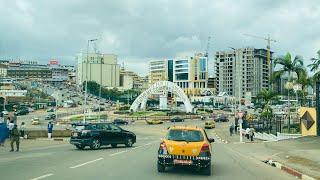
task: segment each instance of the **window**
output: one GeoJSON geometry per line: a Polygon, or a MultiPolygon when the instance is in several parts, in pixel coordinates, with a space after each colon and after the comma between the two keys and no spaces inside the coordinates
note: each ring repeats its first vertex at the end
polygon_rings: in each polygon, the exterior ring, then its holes
{"type": "Polygon", "coordinates": [[[197,130],[180,130],[176,129],[178,130],[170,130],[167,135],[167,139],[169,140],[178,141],[197,142],[205,140],[201,132],[197,130]]]}

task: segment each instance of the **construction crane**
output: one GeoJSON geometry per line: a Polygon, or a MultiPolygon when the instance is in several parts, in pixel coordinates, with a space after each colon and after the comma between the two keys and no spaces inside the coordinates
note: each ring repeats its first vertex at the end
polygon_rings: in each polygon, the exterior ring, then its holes
{"type": "Polygon", "coordinates": [[[272,39],[271,40],[269,33],[267,37],[263,37],[249,34],[243,34],[243,35],[255,38],[260,39],[267,41],[267,63],[270,69],[269,70],[269,74],[270,72],[269,76],[271,77],[272,73],[273,68],[272,70],[271,57],[271,50],[270,52],[271,46],[271,42],[277,42],[276,40],[272,39]]]}
{"type": "Polygon", "coordinates": [[[207,41],[207,45],[205,55],[205,57],[208,57],[209,56],[208,52],[209,54],[209,50],[210,44],[211,36],[209,36],[207,41]]]}

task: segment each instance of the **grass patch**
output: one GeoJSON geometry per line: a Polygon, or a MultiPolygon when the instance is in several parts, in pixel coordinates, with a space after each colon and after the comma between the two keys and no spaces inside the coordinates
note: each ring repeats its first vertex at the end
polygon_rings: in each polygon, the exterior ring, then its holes
{"type": "MultiPolygon", "coordinates": [[[[90,120],[88,121],[93,120],[98,120],[99,116],[97,115],[89,115],[91,116],[87,115],[86,118],[86,120],[90,120]]],[[[69,119],[72,121],[78,121],[83,120],[83,115],[77,115],[79,116],[75,116],[69,119]]],[[[100,119],[107,119],[107,115],[102,115],[101,114],[100,119]]]]}

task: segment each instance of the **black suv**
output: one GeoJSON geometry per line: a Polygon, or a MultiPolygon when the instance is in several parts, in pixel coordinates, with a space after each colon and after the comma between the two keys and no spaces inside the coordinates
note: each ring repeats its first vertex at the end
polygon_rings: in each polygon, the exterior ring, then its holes
{"type": "Polygon", "coordinates": [[[113,124],[118,125],[128,125],[128,121],[120,119],[115,119],[113,122],[113,124]]]}
{"type": "Polygon", "coordinates": [[[92,149],[99,149],[101,146],[106,145],[110,145],[115,148],[119,144],[123,144],[127,146],[128,147],[132,147],[132,146],[136,141],[136,136],[133,132],[127,131],[111,123],[90,123],[86,124],[74,124],[73,126],[75,129],[72,133],[70,140],[71,144],[76,146],[77,148],[81,150],[88,146],[92,149]]]}
{"type": "Polygon", "coordinates": [[[169,121],[174,122],[184,122],[184,119],[183,119],[179,117],[174,117],[169,121]]]}

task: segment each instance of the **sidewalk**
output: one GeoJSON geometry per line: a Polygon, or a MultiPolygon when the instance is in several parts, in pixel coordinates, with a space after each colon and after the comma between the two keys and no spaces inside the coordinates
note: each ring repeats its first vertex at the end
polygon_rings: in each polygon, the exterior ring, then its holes
{"type": "Polygon", "coordinates": [[[250,144],[230,144],[231,147],[241,153],[248,157],[253,158],[260,161],[272,160],[278,162],[283,165],[303,174],[305,174],[315,178],[316,179],[320,179],[320,137],[305,137],[303,138],[273,142],[269,142],[250,144]]]}
{"type": "MultiPolygon", "coordinates": [[[[20,139],[20,151],[22,152],[28,150],[40,148],[46,148],[63,145],[68,144],[68,141],[57,141],[45,139],[31,139],[33,140],[27,139],[20,139]]],[[[11,140],[7,139],[4,146],[0,146],[0,155],[4,153],[5,153],[9,152],[11,148],[10,145],[10,141],[11,140]]],[[[14,143],[14,147],[16,150],[16,147],[14,143]]]]}

